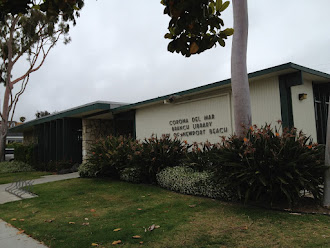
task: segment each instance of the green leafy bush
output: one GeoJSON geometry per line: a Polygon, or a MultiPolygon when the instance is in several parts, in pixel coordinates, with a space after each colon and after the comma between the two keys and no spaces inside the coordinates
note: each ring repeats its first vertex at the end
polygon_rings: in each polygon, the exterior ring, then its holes
{"type": "Polygon", "coordinates": [[[22,143],[18,142],[14,142],[6,144],[6,148],[16,148],[18,146],[24,145],[22,143]]]}
{"type": "Polygon", "coordinates": [[[15,144],[14,157],[16,161],[19,161],[32,165],[36,164],[37,160],[35,154],[35,144],[28,144],[30,145],[24,144],[17,144],[19,143],[15,144]]]}
{"type": "Polygon", "coordinates": [[[136,157],[132,160],[138,161],[138,165],[144,178],[146,183],[157,183],[156,174],[160,172],[163,168],[172,167],[180,165],[185,156],[187,149],[187,145],[183,142],[177,138],[171,139],[166,135],[161,136],[160,138],[153,136],[149,139],[145,139],[142,143],[142,148],[138,154],[134,154],[136,157]]]}
{"type": "Polygon", "coordinates": [[[68,173],[75,172],[78,170],[79,164],[76,164],[71,161],[72,160],[68,160],[52,161],[51,159],[51,161],[44,163],[39,163],[37,164],[37,168],[40,170],[55,172],[62,174],[68,173]]]}
{"type": "Polygon", "coordinates": [[[132,167],[135,161],[135,154],[139,155],[139,150],[141,149],[141,145],[135,140],[130,137],[121,136],[117,137],[113,136],[109,136],[104,139],[99,140],[94,143],[91,147],[90,151],[90,155],[88,159],[88,163],[93,165],[98,168],[98,176],[107,176],[117,178],[119,178],[119,172],[125,168],[132,167]]]}
{"type": "Polygon", "coordinates": [[[98,168],[98,176],[108,176],[118,178],[123,170],[127,168],[137,168],[134,170],[139,171],[142,182],[151,183],[156,183],[156,174],[166,167],[172,167],[180,164],[181,160],[185,157],[186,147],[185,143],[177,139],[172,140],[167,136],[163,136],[160,138],[154,137],[154,136],[141,142],[128,137],[121,136],[117,137],[113,136],[109,136],[106,138],[98,141],[90,147],[90,156],[88,159],[88,163],[92,164],[98,168]]]}
{"type": "Polygon", "coordinates": [[[8,173],[21,172],[25,172],[34,171],[34,169],[30,165],[20,161],[14,161],[10,162],[0,162],[0,173],[8,173]]]}
{"type": "Polygon", "coordinates": [[[120,179],[124,181],[135,183],[139,183],[143,182],[142,174],[140,169],[138,168],[133,167],[131,168],[127,168],[123,169],[120,173],[120,179]]]}
{"type": "Polygon", "coordinates": [[[80,165],[78,169],[78,174],[79,172],[80,177],[92,178],[97,177],[99,173],[99,169],[100,169],[97,165],[90,163],[84,163],[80,165]]]}
{"type": "Polygon", "coordinates": [[[203,196],[225,200],[232,200],[234,195],[233,196],[232,190],[220,183],[214,183],[213,178],[213,173],[208,171],[204,171],[202,172],[196,171],[191,168],[183,166],[175,166],[177,167],[169,168],[171,167],[166,168],[157,174],[157,181],[160,186],[164,188],[186,194],[192,195],[203,196]]]}
{"type": "Polygon", "coordinates": [[[157,137],[152,137],[141,142],[125,137],[117,137],[111,136],[97,142],[92,147],[89,162],[80,169],[82,175],[93,176],[110,176],[133,182],[158,183],[164,187],[184,193],[201,195],[224,199],[237,198],[247,200],[260,200],[269,203],[286,200],[289,204],[296,204],[304,191],[311,192],[316,200],[321,199],[322,195],[323,174],[325,169],[324,162],[324,147],[310,142],[309,138],[295,129],[289,130],[285,129],[281,132],[268,126],[258,128],[254,126],[247,130],[244,137],[233,136],[229,138],[223,138],[222,144],[212,144],[208,143],[189,145],[184,141],[177,139],[171,139],[167,136],[157,137]],[[176,167],[183,164],[187,167],[176,167]],[[177,168],[171,171],[171,167],[177,168]],[[238,193],[233,193],[233,189],[238,193]]]}
{"type": "Polygon", "coordinates": [[[241,137],[233,136],[225,140],[220,153],[215,155],[214,160],[214,170],[216,179],[220,180],[225,179],[228,185],[234,186],[237,190],[239,197],[247,201],[251,199],[256,200],[262,200],[271,204],[277,201],[281,201],[285,200],[290,204],[296,204],[298,200],[301,196],[301,192],[305,190],[311,192],[316,200],[320,200],[322,196],[323,173],[325,169],[323,160],[324,150],[323,146],[311,143],[309,137],[306,137],[302,132],[298,132],[294,129],[290,130],[284,129],[282,133],[271,128],[269,124],[260,128],[254,126],[247,130],[245,137],[241,137]]]}
{"type": "Polygon", "coordinates": [[[186,152],[186,159],[184,160],[184,164],[196,170],[200,171],[209,170],[213,168],[214,160],[214,156],[220,152],[220,147],[221,147],[220,143],[212,144],[208,141],[204,143],[197,143],[195,142],[192,146],[190,152],[186,152]]]}

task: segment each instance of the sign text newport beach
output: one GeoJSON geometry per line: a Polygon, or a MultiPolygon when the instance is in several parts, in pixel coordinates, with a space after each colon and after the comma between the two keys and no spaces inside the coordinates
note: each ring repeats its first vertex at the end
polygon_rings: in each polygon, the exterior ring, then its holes
{"type": "Polygon", "coordinates": [[[211,135],[222,134],[229,132],[228,131],[228,127],[218,127],[214,126],[213,121],[215,119],[215,115],[213,114],[209,114],[202,116],[204,117],[199,116],[188,118],[183,118],[172,120],[169,121],[169,124],[174,135],[175,136],[179,136],[186,137],[198,135],[204,135],[207,133],[211,135]]]}

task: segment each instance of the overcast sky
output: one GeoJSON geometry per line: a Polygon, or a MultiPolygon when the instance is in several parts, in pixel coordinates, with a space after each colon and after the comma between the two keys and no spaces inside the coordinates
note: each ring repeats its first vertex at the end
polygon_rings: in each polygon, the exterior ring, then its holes
{"type": "MultiPolygon", "coordinates": [[[[163,39],[170,18],[163,14],[163,7],[158,0],[130,1],[126,2],[106,0],[87,0],[76,25],[70,31],[72,42],[66,46],[60,41],[51,52],[42,68],[31,75],[29,85],[18,103],[14,120],[24,115],[28,121],[34,119],[36,110],[60,111],[95,101],[112,101],[132,103],[192,88],[230,78],[231,39],[228,39],[225,48],[218,46],[201,54],[186,58],[181,55],[169,53],[167,49],[168,40],[163,39]]],[[[291,62],[325,72],[330,73],[330,0],[312,0],[248,0],[249,12],[248,73],[285,63],[291,62]]],[[[232,5],[222,14],[226,27],[232,27],[232,5]]],[[[2,88],[0,98],[4,97],[2,88]]]]}

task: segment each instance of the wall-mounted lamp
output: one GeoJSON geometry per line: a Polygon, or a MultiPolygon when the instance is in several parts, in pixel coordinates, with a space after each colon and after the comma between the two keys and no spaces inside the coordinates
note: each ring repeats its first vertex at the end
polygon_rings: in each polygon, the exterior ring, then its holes
{"type": "Polygon", "coordinates": [[[300,93],[298,96],[300,101],[307,99],[307,94],[305,93],[300,93]]]}

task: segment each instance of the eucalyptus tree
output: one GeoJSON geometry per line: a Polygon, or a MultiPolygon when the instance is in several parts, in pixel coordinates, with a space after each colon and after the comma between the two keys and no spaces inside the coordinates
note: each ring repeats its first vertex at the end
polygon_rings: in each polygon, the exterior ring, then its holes
{"type": "Polygon", "coordinates": [[[223,28],[224,22],[221,18],[221,13],[230,5],[229,1],[215,0],[162,0],[161,3],[165,5],[164,14],[168,14],[171,18],[168,29],[170,32],[165,34],[165,38],[173,40],[168,43],[168,51],[180,53],[184,56],[188,57],[194,54],[198,54],[219,44],[222,48],[226,45],[225,41],[229,36],[233,35],[231,66],[231,82],[233,98],[234,110],[235,131],[237,135],[242,135],[245,127],[249,127],[252,121],[249,86],[247,73],[246,60],[247,48],[248,26],[248,21],[247,0],[233,0],[234,28],[223,28]]]}
{"type": "Polygon", "coordinates": [[[0,24],[0,82],[4,87],[4,94],[2,100],[2,109],[0,112],[1,121],[0,136],[0,159],[4,160],[4,154],[5,142],[8,130],[8,122],[13,119],[16,106],[20,97],[24,92],[29,81],[30,74],[40,69],[52,48],[53,48],[62,36],[66,45],[70,40],[68,33],[70,29],[70,23],[76,24],[76,19],[79,15],[79,11],[83,6],[84,0],[0,0],[1,15],[0,24]],[[12,74],[18,63],[22,64],[24,62],[28,63],[23,71],[12,74]],[[18,88],[14,92],[14,86],[18,88]]]}

